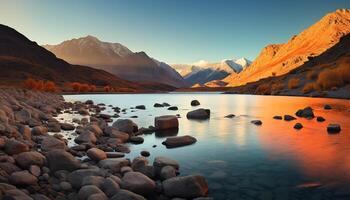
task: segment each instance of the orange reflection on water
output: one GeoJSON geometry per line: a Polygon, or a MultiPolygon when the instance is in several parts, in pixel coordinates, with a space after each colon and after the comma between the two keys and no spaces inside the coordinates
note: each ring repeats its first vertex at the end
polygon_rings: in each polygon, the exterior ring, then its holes
{"type": "Polygon", "coordinates": [[[268,98],[260,98],[256,103],[266,109],[258,110],[259,115],[263,117],[263,125],[259,129],[258,138],[263,148],[268,154],[270,159],[286,158],[295,161],[306,175],[318,181],[328,183],[335,181],[350,181],[350,111],[350,101],[343,101],[326,99],[322,99],[274,97],[273,101],[268,98]],[[323,116],[327,120],[322,123],[316,121],[316,119],[309,120],[301,118],[290,122],[271,119],[275,115],[294,114],[297,110],[310,105],[314,110],[315,116],[323,116]],[[341,124],[342,129],[341,133],[332,135],[327,133],[326,128],[329,123],[337,123],[341,124]],[[304,128],[298,131],[293,128],[294,124],[298,122],[302,123],[304,128]],[[333,110],[324,110],[322,105],[327,104],[335,105],[333,110]]]}

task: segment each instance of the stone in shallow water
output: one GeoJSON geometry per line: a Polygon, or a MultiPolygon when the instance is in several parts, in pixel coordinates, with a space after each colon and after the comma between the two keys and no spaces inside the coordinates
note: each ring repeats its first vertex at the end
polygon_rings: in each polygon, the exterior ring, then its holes
{"type": "Polygon", "coordinates": [[[341,126],[338,124],[329,124],[327,127],[328,134],[329,133],[339,133],[341,130],[341,126]]]}
{"type": "Polygon", "coordinates": [[[317,119],[318,122],[324,122],[325,120],[326,119],[321,116],[318,116],[317,119]]]}
{"type": "Polygon", "coordinates": [[[153,193],[153,190],[154,192],[156,186],[154,181],[143,174],[139,172],[128,172],[123,176],[121,184],[121,188],[126,189],[130,191],[137,193],[135,194],[145,195],[153,193]]]}
{"type": "Polygon", "coordinates": [[[331,105],[327,104],[325,106],[324,104],[324,109],[327,110],[328,110],[332,109],[331,105]]]}
{"type": "Polygon", "coordinates": [[[258,126],[262,125],[262,121],[260,120],[252,120],[251,123],[258,126]]]}
{"type": "Polygon", "coordinates": [[[178,119],[176,116],[172,115],[165,115],[163,116],[155,117],[155,128],[158,130],[164,130],[169,129],[178,128],[179,124],[178,119]]]}
{"type": "Polygon", "coordinates": [[[300,109],[294,114],[299,117],[310,118],[314,118],[314,116],[313,109],[311,107],[307,107],[303,109],[300,109]]]}
{"type": "Polygon", "coordinates": [[[97,148],[92,148],[87,151],[87,155],[90,159],[95,161],[97,162],[101,160],[103,160],[107,158],[107,156],[105,152],[97,148]]]}
{"type": "Polygon", "coordinates": [[[196,106],[200,105],[200,102],[197,100],[192,100],[191,102],[191,106],[196,106]]]}
{"type": "Polygon", "coordinates": [[[187,113],[186,117],[189,119],[209,119],[210,117],[210,111],[211,110],[207,109],[199,108],[201,109],[194,110],[187,113]]]}
{"type": "Polygon", "coordinates": [[[175,177],[168,179],[163,182],[163,187],[165,195],[169,197],[174,197],[189,198],[187,199],[199,197],[206,196],[208,192],[208,186],[203,176],[197,175],[193,175],[191,176],[179,177],[175,177]]]}
{"type": "Polygon", "coordinates": [[[284,120],[287,121],[291,121],[296,119],[296,118],[290,115],[284,115],[284,120]]]}
{"type": "Polygon", "coordinates": [[[195,138],[191,136],[187,135],[185,136],[171,137],[166,139],[162,144],[166,146],[168,148],[173,148],[185,146],[190,145],[196,142],[197,141],[196,138],[195,138]]]}
{"type": "Polygon", "coordinates": [[[167,109],[169,110],[174,110],[172,111],[178,110],[178,107],[176,106],[172,106],[167,109]]]}
{"type": "Polygon", "coordinates": [[[273,119],[280,120],[282,120],[282,116],[274,116],[273,119]]]}
{"type": "Polygon", "coordinates": [[[236,116],[233,114],[228,114],[230,115],[226,115],[225,118],[234,118],[236,116]]]}
{"type": "Polygon", "coordinates": [[[297,123],[294,125],[294,129],[295,129],[299,130],[303,128],[303,125],[301,123],[297,123]]]}

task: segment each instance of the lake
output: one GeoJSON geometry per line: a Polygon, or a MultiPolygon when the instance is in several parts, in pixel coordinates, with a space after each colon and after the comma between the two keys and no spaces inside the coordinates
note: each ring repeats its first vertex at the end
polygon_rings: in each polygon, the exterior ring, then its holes
{"type": "MultiPolygon", "coordinates": [[[[86,95],[64,95],[65,101],[84,101],[90,99],[96,103],[103,103],[124,108],[129,108],[138,105],[145,105],[147,110],[132,110],[128,109],[126,114],[121,114],[121,118],[138,117],[131,119],[141,127],[147,127],[154,124],[154,117],[169,114],[180,114],[179,123],[179,131],[169,135],[191,135],[198,139],[196,144],[173,149],[168,149],[161,144],[166,138],[162,135],[144,135],[145,143],[138,145],[130,145],[132,152],[126,156],[132,158],[139,155],[140,151],[147,150],[152,154],[149,159],[152,164],[154,156],[167,156],[176,160],[180,163],[180,175],[195,174],[201,174],[205,176],[210,188],[209,196],[220,199],[350,199],[350,100],[345,100],[293,97],[239,95],[212,93],[171,93],[169,94],[108,94],[86,95]],[[293,115],[297,110],[311,105],[316,116],[323,116],[327,121],[318,123],[315,119],[310,120],[302,118],[292,121],[275,120],[272,116],[288,114],[293,115]],[[186,119],[186,113],[197,108],[207,108],[211,110],[211,119],[202,121],[190,120],[186,119]],[[338,134],[328,134],[326,128],[329,123],[341,123],[342,131],[338,134]],[[178,107],[179,111],[170,111],[165,108],[154,108],[152,104],[165,102],[178,107]],[[193,108],[189,103],[194,99],[200,100],[201,105],[193,108]],[[304,129],[296,130],[292,127],[298,122],[303,123],[304,129]],[[264,123],[260,126],[254,125],[249,121],[259,119],[264,123]],[[322,109],[325,104],[330,104],[333,109],[329,110],[322,109]],[[224,117],[229,114],[233,114],[237,116],[231,119],[224,117]],[[158,147],[152,148],[153,144],[158,147]]],[[[106,113],[114,114],[108,106],[106,113]]]]}

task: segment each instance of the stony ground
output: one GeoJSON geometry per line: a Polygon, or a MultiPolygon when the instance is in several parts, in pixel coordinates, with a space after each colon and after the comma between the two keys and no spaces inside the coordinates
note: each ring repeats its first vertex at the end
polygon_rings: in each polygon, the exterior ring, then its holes
{"type": "MultiPolygon", "coordinates": [[[[176,116],[163,116],[155,119],[155,127],[139,128],[131,119],[120,119],[111,124],[113,117],[117,118],[121,108],[114,107],[115,115],[100,114],[105,108],[104,104],[94,105],[93,101],[68,103],[60,95],[17,89],[0,89],[0,199],[32,199],[36,200],[57,199],[104,200],[108,199],[119,200],[141,200],[145,199],[158,200],[178,200],[185,199],[208,200],[213,199],[207,196],[208,186],[204,178],[199,175],[194,175],[182,177],[178,176],[180,167],[176,161],[166,157],[156,157],[152,163],[147,159],[149,152],[143,151],[140,156],[130,160],[122,157],[131,150],[123,144],[129,142],[137,144],[143,142],[142,134],[161,129],[177,128],[178,124],[176,116]],[[62,113],[78,113],[84,117],[80,119],[74,119],[75,124],[61,123],[55,118],[62,113]],[[64,139],[62,132],[68,130],[77,132],[77,137],[64,139]],[[75,145],[67,146],[69,140],[74,140],[75,145]]],[[[173,139],[166,144],[173,148],[194,143],[196,140],[189,136],[173,139]]],[[[204,118],[211,113],[206,110],[198,110],[200,111],[189,114],[188,118],[204,118]]]]}

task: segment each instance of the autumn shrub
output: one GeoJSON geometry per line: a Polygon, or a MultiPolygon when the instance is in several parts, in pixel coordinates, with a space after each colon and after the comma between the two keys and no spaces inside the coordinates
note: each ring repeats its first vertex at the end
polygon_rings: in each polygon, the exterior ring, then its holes
{"type": "Polygon", "coordinates": [[[306,83],[303,88],[302,91],[304,94],[310,93],[311,92],[315,90],[316,88],[315,89],[316,84],[312,82],[308,83],[306,83]]]}
{"type": "Polygon", "coordinates": [[[336,70],[337,74],[340,76],[344,83],[349,84],[350,82],[350,63],[346,62],[345,62],[341,64],[340,65],[336,70]]]}
{"type": "Polygon", "coordinates": [[[299,84],[299,79],[297,78],[291,78],[288,82],[288,88],[290,89],[294,89],[298,88],[299,84]]]}
{"type": "Polygon", "coordinates": [[[315,71],[309,71],[306,76],[308,80],[316,80],[318,77],[318,73],[315,71]]]}
{"type": "Polygon", "coordinates": [[[96,86],[94,85],[89,85],[89,91],[92,92],[96,91],[96,86]]]}
{"type": "Polygon", "coordinates": [[[281,90],[284,89],[284,84],[280,82],[276,83],[273,83],[271,86],[271,90],[272,92],[276,92],[281,90]]]}
{"type": "Polygon", "coordinates": [[[58,89],[55,83],[51,81],[46,81],[44,84],[44,91],[49,92],[57,92],[58,90],[58,89]]]}
{"type": "Polygon", "coordinates": [[[106,92],[112,92],[114,89],[111,87],[107,85],[108,86],[106,86],[102,89],[106,92]]]}
{"type": "Polygon", "coordinates": [[[256,94],[260,94],[264,95],[271,94],[271,89],[270,84],[266,83],[262,83],[264,84],[260,84],[256,89],[255,92],[256,94]]]}
{"type": "Polygon", "coordinates": [[[328,90],[333,88],[342,86],[344,83],[342,76],[339,73],[337,69],[330,69],[326,70],[323,70],[319,75],[317,80],[317,84],[320,88],[324,90],[328,90]]]}
{"type": "Polygon", "coordinates": [[[25,88],[33,90],[37,88],[37,82],[36,80],[31,78],[27,78],[24,82],[24,86],[25,88]]]}
{"type": "Polygon", "coordinates": [[[47,81],[45,82],[42,80],[38,80],[31,78],[29,78],[24,81],[24,87],[31,90],[45,91],[48,92],[57,92],[58,90],[58,88],[55,83],[51,81],[47,81]]]}

